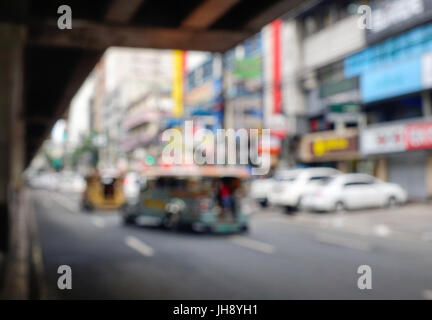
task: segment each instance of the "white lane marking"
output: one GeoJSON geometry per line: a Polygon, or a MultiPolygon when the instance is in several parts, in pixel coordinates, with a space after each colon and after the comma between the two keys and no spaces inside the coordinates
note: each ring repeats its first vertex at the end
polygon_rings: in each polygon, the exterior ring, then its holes
{"type": "Polygon", "coordinates": [[[51,208],[52,204],[51,200],[45,196],[41,196],[43,197],[40,197],[42,206],[43,206],[45,210],[49,210],[51,208]]]}
{"type": "Polygon", "coordinates": [[[275,252],[275,248],[271,245],[263,242],[240,236],[235,236],[230,238],[230,241],[235,244],[254,250],[264,253],[269,254],[271,254],[275,252]]]}
{"type": "Polygon", "coordinates": [[[353,249],[364,251],[369,251],[371,250],[371,246],[369,244],[362,241],[355,240],[337,236],[324,234],[321,234],[316,236],[316,240],[319,242],[327,244],[335,245],[348,248],[353,249]]]}
{"type": "Polygon", "coordinates": [[[105,227],[105,223],[104,219],[103,219],[100,217],[92,217],[92,221],[93,225],[99,228],[103,228],[105,227]]]}
{"type": "Polygon", "coordinates": [[[375,234],[380,237],[386,237],[390,235],[391,234],[391,230],[390,229],[387,225],[381,224],[373,226],[373,230],[374,234],[375,234]]]}
{"type": "Polygon", "coordinates": [[[432,232],[424,232],[422,235],[422,240],[428,242],[432,242],[432,232]]]}
{"type": "Polygon", "coordinates": [[[132,236],[127,236],[124,241],[126,245],[143,255],[149,257],[154,255],[154,249],[149,246],[137,238],[132,236]]]}
{"type": "Polygon", "coordinates": [[[426,300],[432,300],[432,290],[423,290],[422,294],[422,298],[426,300]]]}
{"type": "Polygon", "coordinates": [[[78,211],[78,207],[77,204],[71,201],[63,196],[56,194],[53,198],[62,206],[67,209],[73,212],[77,212],[78,211]]]}
{"type": "Polygon", "coordinates": [[[338,216],[340,217],[335,217],[332,221],[332,223],[333,227],[338,228],[342,228],[344,226],[346,218],[342,217],[338,216]]]}

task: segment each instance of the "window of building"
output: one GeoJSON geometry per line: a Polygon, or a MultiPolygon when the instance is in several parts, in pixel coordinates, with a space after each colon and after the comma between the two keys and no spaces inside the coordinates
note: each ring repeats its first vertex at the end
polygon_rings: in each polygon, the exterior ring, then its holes
{"type": "Polygon", "coordinates": [[[369,0],[359,1],[341,0],[330,3],[328,2],[324,2],[316,7],[310,11],[304,14],[303,19],[303,24],[304,36],[307,37],[312,35],[326,28],[330,27],[343,19],[344,19],[351,15],[357,14],[357,10],[358,6],[364,4],[368,4],[369,0]]]}

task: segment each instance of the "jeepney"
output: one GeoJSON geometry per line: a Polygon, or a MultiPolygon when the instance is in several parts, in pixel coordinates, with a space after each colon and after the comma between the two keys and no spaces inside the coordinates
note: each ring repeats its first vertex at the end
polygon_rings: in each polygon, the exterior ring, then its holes
{"type": "Polygon", "coordinates": [[[248,217],[242,209],[241,200],[244,196],[244,192],[241,181],[249,176],[249,171],[245,168],[219,166],[214,166],[198,167],[157,167],[142,173],[146,179],[146,184],[136,199],[125,204],[123,212],[123,219],[126,224],[134,224],[134,223],[155,225],[170,229],[189,228],[197,232],[204,232],[227,233],[244,231],[248,230],[248,217]],[[231,201],[222,201],[221,190],[225,190],[225,198],[231,201]]]}

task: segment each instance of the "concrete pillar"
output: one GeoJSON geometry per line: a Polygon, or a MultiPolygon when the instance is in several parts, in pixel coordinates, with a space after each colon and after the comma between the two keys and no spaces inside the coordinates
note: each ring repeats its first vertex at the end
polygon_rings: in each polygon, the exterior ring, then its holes
{"type": "Polygon", "coordinates": [[[349,172],[348,163],[347,161],[338,161],[337,164],[337,169],[344,173],[348,173],[349,172]]]}
{"type": "Polygon", "coordinates": [[[423,91],[422,94],[422,102],[423,116],[426,117],[431,117],[432,115],[432,105],[431,92],[429,91],[423,91]]]}
{"type": "Polygon", "coordinates": [[[427,162],[426,175],[427,191],[428,197],[431,201],[432,199],[432,155],[428,157],[427,162]]]}
{"type": "Polygon", "coordinates": [[[4,24],[0,24],[0,136],[0,153],[2,157],[0,164],[0,250],[6,251],[8,247],[8,238],[9,222],[8,203],[14,190],[20,187],[20,178],[24,164],[24,137],[23,100],[23,53],[24,31],[21,27],[4,24]]]}
{"type": "Polygon", "coordinates": [[[377,178],[383,181],[388,181],[388,175],[387,164],[387,160],[384,158],[379,158],[377,161],[377,165],[376,167],[375,174],[377,178]]]}

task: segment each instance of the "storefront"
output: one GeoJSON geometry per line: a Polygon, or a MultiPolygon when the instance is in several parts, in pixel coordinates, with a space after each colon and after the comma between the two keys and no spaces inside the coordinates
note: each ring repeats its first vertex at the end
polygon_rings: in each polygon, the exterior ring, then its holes
{"type": "Polygon", "coordinates": [[[340,131],[329,131],[307,134],[301,139],[298,157],[301,163],[308,166],[330,166],[338,169],[344,172],[356,172],[362,165],[359,157],[358,140],[358,129],[345,129],[340,131]]]}
{"type": "Polygon", "coordinates": [[[432,119],[419,119],[412,121],[406,121],[390,122],[386,124],[374,125],[362,131],[360,137],[360,152],[363,157],[373,161],[376,175],[385,180],[399,184],[407,190],[411,199],[423,199],[430,198],[432,194],[432,119]]]}

